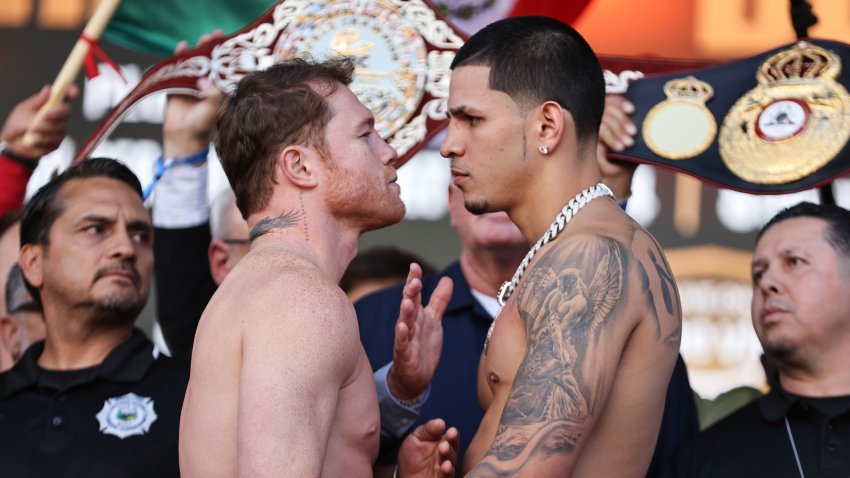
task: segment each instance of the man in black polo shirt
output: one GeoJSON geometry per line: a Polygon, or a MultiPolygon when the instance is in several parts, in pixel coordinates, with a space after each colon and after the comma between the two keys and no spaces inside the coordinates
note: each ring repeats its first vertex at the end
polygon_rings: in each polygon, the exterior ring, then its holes
{"type": "Polygon", "coordinates": [[[779,372],[770,378],[772,389],[766,396],[744,407],[699,435],[694,442],[684,447],[676,463],[675,475],[685,477],[850,477],[850,376],[847,365],[850,361],[850,212],[839,207],[802,203],[778,213],[759,233],[752,263],[753,290],[752,311],[753,325],[767,357],[779,372]]]}
{"type": "Polygon", "coordinates": [[[0,375],[0,472],[1,476],[88,477],[179,477],[177,446],[179,415],[188,378],[186,367],[163,356],[133,324],[148,298],[153,266],[151,219],[143,204],[140,184],[131,171],[113,160],[100,158],[85,161],[69,169],[37,192],[27,206],[22,221],[19,263],[30,288],[45,313],[46,339],[30,347],[11,371],[0,375]]]}

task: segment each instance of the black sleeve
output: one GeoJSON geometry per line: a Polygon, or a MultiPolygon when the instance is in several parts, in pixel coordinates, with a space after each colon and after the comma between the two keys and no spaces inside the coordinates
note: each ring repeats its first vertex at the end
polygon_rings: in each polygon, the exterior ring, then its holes
{"type": "Polygon", "coordinates": [[[191,350],[198,322],[209,300],[215,291],[216,286],[211,276],[207,251],[211,238],[208,223],[189,228],[171,229],[156,228],[155,233],[154,251],[155,263],[154,272],[157,297],[157,318],[172,356],[179,358],[188,355],[191,350]]]}

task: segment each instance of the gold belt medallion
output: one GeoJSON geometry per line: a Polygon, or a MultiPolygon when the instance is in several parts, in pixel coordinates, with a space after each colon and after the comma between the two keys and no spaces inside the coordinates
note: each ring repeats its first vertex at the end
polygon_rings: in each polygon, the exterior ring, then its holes
{"type": "Polygon", "coordinates": [[[842,149],[850,137],[850,96],[842,85],[836,81],[841,72],[841,59],[833,52],[805,41],[769,57],[760,67],[756,75],[758,85],[739,99],[725,117],[719,136],[719,151],[726,166],[741,179],[755,184],[783,184],[805,178],[830,162],[842,149]]]}
{"type": "Polygon", "coordinates": [[[705,151],[714,140],[717,129],[716,120],[705,104],[714,94],[713,89],[709,84],[692,76],[668,81],[663,87],[667,99],[654,106],[648,113],[642,125],[642,136],[649,149],[659,156],[674,160],[691,158],[705,151]]]}

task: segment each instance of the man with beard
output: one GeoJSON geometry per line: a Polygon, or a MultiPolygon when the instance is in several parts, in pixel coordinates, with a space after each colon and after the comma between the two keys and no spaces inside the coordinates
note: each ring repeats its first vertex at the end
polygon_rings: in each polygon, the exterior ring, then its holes
{"type": "Polygon", "coordinates": [[[752,322],[767,359],[776,371],[767,379],[772,389],[767,395],[745,406],[708,429],[682,448],[675,467],[675,476],[686,477],[847,477],[850,473],[850,374],[847,369],[850,353],[850,212],[837,206],[801,203],[779,213],[764,226],[758,235],[752,261],[752,322]]]}
{"type": "Polygon", "coordinates": [[[658,242],[624,213],[601,180],[595,151],[606,94],[601,68],[593,51],[575,30],[556,20],[540,17],[515,17],[493,23],[472,36],[453,59],[448,106],[450,123],[440,152],[450,160],[454,184],[463,191],[465,207],[473,213],[506,211],[532,247],[511,279],[498,294],[502,308],[486,338],[479,370],[479,390],[486,413],[463,461],[471,476],[643,476],[648,468],[662,418],[665,391],[676,361],[681,330],[681,310],[676,285],[658,242]]]}
{"type": "Polygon", "coordinates": [[[133,324],[148,299],[153,265],[151,220],[143,205],[140,183],[130,170],[116,161],[97,157],[73,166],[39,190],[27,204],[21,223],[21,245],[19,264],[35,300],[43,310],[46,339],[31,346],[10,371],[0,375],[0,467],[4,476],[85,477],[92,476],[179,477],[177,446],[179,415],[187,378],[186,367],[163,356],[133,324]]]}
{"type": "MultiPolygon", "coordinates": [[[[236,203],[250,229],[251,249],[231,271],[212,298],[198,325],[193,352],[191,376],[181,419],[180,458],[184,477],[252,476],[345,477],[371,476],[378,447],[380,425],[376,392],[371,369],[360,341],[353,307],[337,283],[356,252],[359,234],[400,221],[404,214],[395,172],[396,152],[376,133],[373,116],[348,88],[354,68],[350,60],[330,60],[321,64],[295,59],[246,76],[223,106],[218,118],[216,147],[236,198],[236,203]]],[[[402,447],[398,476],[452,476],[457,433],[437,419],[417,429],[402,447]]],[[[400,340],[441,333],[440,319],[452,285],[446,280],[425,309],[418,300],[421,271],[415,266],[408,279],[407,304],[401,311],[400,340]]]]}

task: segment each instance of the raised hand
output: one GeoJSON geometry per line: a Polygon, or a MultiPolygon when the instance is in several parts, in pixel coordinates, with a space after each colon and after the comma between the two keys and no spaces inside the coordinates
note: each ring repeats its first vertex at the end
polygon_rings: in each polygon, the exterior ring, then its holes
{"type": "Polygon", "coordinates": [[[388,386],[394,397],[403,400],[413,400],[419,397],[425,392],[439,362],[443,344],[442,316],[451,297],[453,286],[451,279],[447,277],[441,279],[432,294],[428,305],[423,308],[421,295],[422,283],[422,270],[418,264],[412,263],[404,288],[399,317],[396,325],[392,367],[387,379],[388,386]]]}
{"type": "MultiPolygon", "coordinates": [[[[166,107],[163,129],[164,157],[187,156],[197,152],[208,146],[211,139],[223,92],[203,78],[198,81],[197,86],[201,93],[197,96],[173,94],[169,95],[166,107]]],[[[212,33],[201,36],[198,45],[223,37],[222,30],[217,30],[212,33]]],[[[175,53],[180,53],[188,49],[188,43],[182,40],[175,49],[175,53]]]]}
{"type": "Polygon", "coordinates": [[[597,158],[603,182],[610,187],[618,198],[624,198],[629,195],[632,180],[637,164],[623,161],[611,161],[607,155],[609,148],[615,152],[621,152],[627,147],[634,145],[634,137],[637,132],[637,128],[628,116],[634,112],[634,106],[622,96],[608,94],[605,98],[605,107],[600,127],[599,140],[597,147],[597,158]]]}
{"type": "Polygon", "coordinates": [[[58,148],[66,134],[68,122],[71,115],[72,109],[69,102],[78,96],[79,90],[76,85],[71,85],[67,92],[65,101],[49,108],[39,120],[35,121],[36,112],[48,101],[51,86],[45,85],[40,91],[17,104],[7,118],[0,134],[0,140],[6,143],[11,151],[19,157],[35,161],[58,148]],[[23,141],[28,132],[28,141],[23,141]]]}

